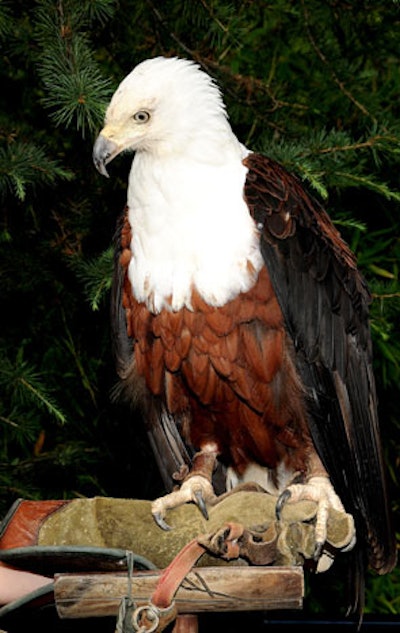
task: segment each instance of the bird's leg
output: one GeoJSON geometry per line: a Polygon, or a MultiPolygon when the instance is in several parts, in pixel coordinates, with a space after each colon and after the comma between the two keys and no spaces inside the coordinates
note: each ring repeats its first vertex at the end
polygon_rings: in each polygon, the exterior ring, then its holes
{"type": "Polygon", "coordinates": [[[208,514],[206,504],[215,500],[216,498],[212,484],[212,476],[215,464],[218,454],[217,446],[213,443],[209,443],[202,446],[200,451],[194,455],[190,472],[185,478],[180,488],[162,497],[155,499],[152,504],[152,514],[156,522],[162,529],[167,530],[171,529],[165,520],[165,516],[167,511],[174,508],[189,502],[194,502],[199,508],[206,519],[208,519],[208,514]]]}
{"type": "MultiPolygon", "coordinates": [[[[280,495],[276,505],[276,515],[278,520],[280,520],[283,507],[286,503],[290,503],[305,500],[315,501],[317,505],[315,527],[315,538],[316,542],[314,556],[314,558],[317,562],[320,557],[327,537],[327,527],[329,512],[332,509],[338,512],[346,514],[345,509],[331,482],[329,477],[319,458],[314,451],[309,460],[309,466],[304,483],[294,483],[286,487],[280,495]]],[[[354,546],[356,538],[355,529],[354,527],[351,540],[347,548],[349,550],[354,546]]]]}

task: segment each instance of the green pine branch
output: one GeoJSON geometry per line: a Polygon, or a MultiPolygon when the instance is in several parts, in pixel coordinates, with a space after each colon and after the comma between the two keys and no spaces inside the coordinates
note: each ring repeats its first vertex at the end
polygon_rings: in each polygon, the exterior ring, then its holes
{"type": "Polygon", "coordinates": [[[87,2],[61,1],[56,4],[48,0],[42,0],[36,14],[36,24],[35,35],[40,47],[37,66],[45,91],[42,102],[49,111],[52,119],[57,126],[62,126],[67,129],[75,127],[84,138],[88,131],[92,133],[99,127],[104,117],[105,109],[112,92],[111,82],[103,76],[95,60],[89,43],[88,30],[94,20],[104,22],[111,17],[115,7],[115,2],[111,0],[103,0],[97,3],[87,2]]]}
{"type": "Polygon", "coordinates": [[[79,280],[83,283],[85,291],[86,297],[94,311],[99,310],[101,304],[111,287],[113,266],[113,248],[110,247],[97,257],[87,260],[75,258],[71,261],[71,266],[75,272],[79,280]]]}
{"type": "Polygon", "coordinates": [[[4,197],[9,192],[21,201],[25,199],[28,189],[32,190],[39,186],[50,185],[59,179],[70,180],[73,178],[73,173],[64,167],[57,161],[48,157],[45,150],[41,147],[34,143],[17,140],[6,145],[0,146],[0,194],[4,197]]]}
{"type": "Polygon", "coordinates": [[[265,141],[263,151],[279,162],[283,163],[290,170],[296,171],[323,199],[327,199],[329,195],[329,189],[335,187],[342,189],[353,187],[374,191],[385,198],[396,202],[400,202],[400,190],[396,190],[382,180],[371,170],[371,162],[378,165],[384,157],[391,156],[397,161],[400,150],[400,135],[395,131],[387,131],[377,132],[360,140],[353,140],[349,133],[341,130],[332,130],[328,132],[322,129],[297,141],[290,141],[284,137],[276,143],[265,141]]]}
{"type": "MultiPolygon", "coordinates": [[[[0,383],[3,393],[8,395],[9,401],[14,408],[16,406],[29,409],[32,408],[41,410],[45,410],[48,414],[58,422],[64,424],[67,418],[46,386],[43,377],[33,365],[24,359],[23,350],[22,346],[18,351],[14,364],[3,352],[0,365],[0,383]]],[[[9,420],[12,421],[12,416],[9,416],[9,420]]]]}

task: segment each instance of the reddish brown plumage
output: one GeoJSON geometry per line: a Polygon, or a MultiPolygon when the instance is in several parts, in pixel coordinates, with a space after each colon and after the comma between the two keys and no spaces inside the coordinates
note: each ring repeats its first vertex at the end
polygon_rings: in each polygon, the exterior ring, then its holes
{"type": "Polygon", "coordinates": [[[130,258],[129,247],[131,236],[128,219],[125,217],[121,233],[121,248],[120,265],[124,275],[122,303],[125,310],[128,333],[132,340],[137,373],[144,378],[147,386],[154,396],[162,396],[171,415],[186,414],[190,421],[186,440],[198,450],[207,442],[213,441],[217,443],[223,460],[234,466],[240,474],[251,460],[274,469],[281,460],[291,460],[291,469],[305,470],[309,441],[302,390],[292,359],[291,346],[286,335],[281,311],[266,269],[262,269],[253,288],[219,308],[208,305],[195,290],[192,294],[192,311],[185,307],[175,312],[165,309],[157,314],[151,313],[143,303],[137,302],[133,296],[127,273],[130,258]]]}

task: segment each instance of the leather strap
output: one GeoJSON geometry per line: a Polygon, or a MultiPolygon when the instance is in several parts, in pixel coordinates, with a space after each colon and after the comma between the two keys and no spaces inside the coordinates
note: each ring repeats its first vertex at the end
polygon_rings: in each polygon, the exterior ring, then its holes
{"type": "Polygon", "coordinates": [[[238,557],[244,558],[254,565],[268,565],[274,563],[277,557],[277,547],[278,533],[274,523],[270,524],[266,530],[258,532],[258,531],[246,529],[242,524],[234,522],[227,522],[218,530],[214,533],[198,537],[198,542],[215,555],[227,560],[237,559],[238,557]]]}
{"type": "Polygon", "coordinates": [[[221,529],[214,533],[197,537],[185,545],[164,571],[160,577],[149,604],[136,609],[133,618],[133,623],[135,631],[150,633],[160,633],[171,622],[176,619],[178,614],[174,599],[176,592],[184,579],[206,550],[227,560],[244,557],[254,564],[263,565],[269,564],[276,559],[276,549],[277,533],[273,527],[260,534],[246,530],[242,524],[231,522],[225,524],[221,529]]]}
{"type": "Polygon", "coordinates": [[[165,569],[159,579],[155,590],[148,605],[138,607],[134,613],[132,621],[134,629],[139,632],[151,633],[155,632],[159,633],[164,630],[166,626],[177,618],[178,612],[174,601],[174,597],[181,583],[205,551],[205,547],[199,544],[198,539],[195,538],[183,547],[179,553],[165,569]]]}

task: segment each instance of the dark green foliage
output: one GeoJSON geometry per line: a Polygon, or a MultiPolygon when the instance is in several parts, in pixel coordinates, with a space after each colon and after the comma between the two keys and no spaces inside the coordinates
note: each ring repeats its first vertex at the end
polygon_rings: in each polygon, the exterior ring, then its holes
{"type": "MultiPolygon", "coordinates": [[[[112,403],[109,395],[115,381],[108,322],[112,238],[117,215],[123,208],[130,157],[122,157],[110,166],[111,179],[101,179],[91,164],[92,145],[108,101],[118,82],[141,60],[159,54],[193,57],[222,84],[232,125],[242,141],[276,159],[295,172],[325,205],[357,255],[374,297],[371,312],[381,419],[395,512],[398,518],[400,493],[397,472],[399,463],[400,299],[399,274],[400,64],[400,4],[389,0],[274,0],[270,2],[206,0],[40,0],[0,0],[0,200],[0,268],[2,328],[0,338],[0,469],[1,513],[18,497],[44,498],[102,494],[151,498],[161,487],[139,418],[112,403]]],[[[369,578],[367,606],[371,612],[399,613],[397,571],[387,578],[369,578]]]]}
{"type": "Polygon", "coordinates": [[[34,17],[35,28],[34,32],[39,48],[37,55],[37,70],[44,87],[43,105],[50,109],[50,114],[56,125],[61,125],[67,129],[73,126],[85,136],[86,127],[93,132],[99,124],[104,114],[104,105],[111,93],[110,82],[104,78],[92,54],[88,35],[92,26],[105,21],[113,15],[113,3],[109,2],[82,3],[73,0],[59,4],[51,0],[40,2],[34,17]]]}

